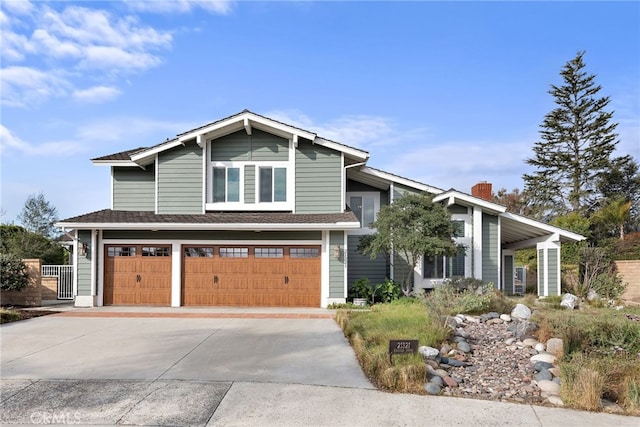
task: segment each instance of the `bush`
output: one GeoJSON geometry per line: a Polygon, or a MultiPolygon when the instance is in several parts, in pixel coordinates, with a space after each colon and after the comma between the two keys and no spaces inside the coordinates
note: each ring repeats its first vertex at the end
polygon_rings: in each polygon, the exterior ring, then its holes
{"type": "Polygon", "coordinates": [[[398,299],[402,294],[401,285],[394,282],[386,278],[384,283],[377,284],[374,290],[373,295],[375,302],[388,303],[398,299]]]}
{"type": "Polygon", "coordinates": [[[438,286],[429,293],[423,297],[423,301],[432,312],[439,316],[454,315],[460,313],[479,313],[486,312],[491,305],[493,284],[484,285],[481,293],[476,290],[465,289],[461,291],[450,283],[446,283],[441,286],[438,286]]]}
{"type": "Polygon", "coordinates": [[[365,278],[361,278],[356,280],[349,290],[348,297],[351,301],[355,298],[363,298],[370,302],[373,296],[373,290],[370,284],[369,279],[365,278]]]}
{"type": "Polygon", "coordinates": [[[604,273],[597,276],[592,285],[592,288],[599,296],[608,300],[616,300],[627,290],[627,284],[623,282],[619,274],[615,272],[611,272],[609,273],[604,273]]]}
{"type": "Polygon", "coordinates": [[[0,254],[0,266],[1,270],[0,277],[0,289],[5,290],[21,290],[29,284],[29,274],[26,266],[22,260],[10,254],[0,254]]]}

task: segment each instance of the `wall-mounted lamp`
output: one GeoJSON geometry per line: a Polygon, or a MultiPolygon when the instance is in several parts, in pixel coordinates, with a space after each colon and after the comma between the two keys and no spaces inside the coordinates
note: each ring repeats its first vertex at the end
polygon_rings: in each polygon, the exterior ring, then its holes
{"type": "Polygon", "coordinates": [[[342,252],[339,244],[335,244],[333,248],[333,258],[336,259],[340,259],[341,255],[342,252]]]}
{"type": "Polygon", "coordinates": [[[80,243],[79,241],[78,246],[78,255],[81,256],[86,256],[88,247],[86,243],[80,243]]]}

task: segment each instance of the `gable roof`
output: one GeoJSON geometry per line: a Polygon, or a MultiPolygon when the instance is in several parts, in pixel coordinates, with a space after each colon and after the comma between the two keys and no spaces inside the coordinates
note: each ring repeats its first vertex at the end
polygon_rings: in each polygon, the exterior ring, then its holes
{"type": "Polygon", "coordinates": [[[369,153],[354,147],[319,137],[316,133],[260,115],[246,109],[241,112],[178,134],[176,137],[150,147],[142,147],[92,159],[93,164],[104,165],[135,166],[143,166],[152,162],[156,154],[194,140],[202,148],[207,140],[224,136],[242,129],[251,134],[253,127],[294,141],[296,145],[300,138],[308,140],[315,144],[339,151],[352,158],[359,161],[366,161],[369,157],[369,153]]]}
{"type": "Polygon", "coordinates": [[[314,230],[343,230],[360,228],[360,223],[353,212],[314,214],[301,214],[270,212],[209,212],[202,214],[157,214],[147,211],[126,211],[106,209],[58,221],[55,226],[64,228],[81,229],[99,228],[104,229],[168,230],[249,230],[253,231],[314,230]]]}

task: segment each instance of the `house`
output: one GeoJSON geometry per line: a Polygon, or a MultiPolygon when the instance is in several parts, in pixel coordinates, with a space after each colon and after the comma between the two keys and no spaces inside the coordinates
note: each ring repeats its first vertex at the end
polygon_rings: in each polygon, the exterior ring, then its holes
{"type": "Polygon", "coordinates": [[[536,246],[539,260],[539,295],[554,295],[560,292],[560,243],[582,240],[582,236],[507,212],[505,208],[487,200],[492,190],[482,183],[470,194],[443,190],[367,166],[368,152],[324,138],[309,131],[245,110],[237,114],[188,131],[155,146],[142,147],[93,159],[94,164],[111,168],[111,208],[62,220],[57,225],[74,232],[75,305],[92,306],[131,304],[175,306],[302,306],[321,307],[345,301],[349,285],[363,276],[378,284],[388,277],[400,280],[408,265],[394,256],[372,259],[356,252],[361,235],[374,231],[369,227],[380,208],[408,192],[427,192],[450,209],[458,241],[471,249],[452,258],[424,259],[414,271],[415,288],[430,288],[453,276],[476,277],[509,293],[513,293],[514,249],[536,246]]]}

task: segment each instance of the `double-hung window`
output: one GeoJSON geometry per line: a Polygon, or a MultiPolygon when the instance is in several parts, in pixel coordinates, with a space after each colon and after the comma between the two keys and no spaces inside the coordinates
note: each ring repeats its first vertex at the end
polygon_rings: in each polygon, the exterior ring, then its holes
{"type": "Polygon", "coordinates": [[[263,203],[282,202],[287,202],[287,170],[283,167],[261,166],[259,168],[259,202],[263,203]]]}
{"type": "Polygon", "coordinates": [[[214,166],[212,174],[213,176],[213,192],[212,201],[215,203],[236,202],[240,202],[240,168],[234,167],[214,166]]]}

